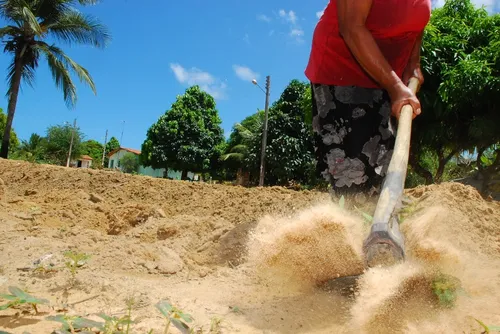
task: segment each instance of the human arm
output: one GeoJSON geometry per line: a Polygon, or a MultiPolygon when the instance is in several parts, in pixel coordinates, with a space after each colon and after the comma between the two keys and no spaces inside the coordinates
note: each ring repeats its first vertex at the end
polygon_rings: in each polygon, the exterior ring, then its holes
{"type": "Polygon", "coordinates": [[[373,0],[337,0],[337,4],[339,28],[340,33],[352,53],[363,69],[389,93],[392,103],[392,114],[398,118],[402,107],[407,104],[412,105],[414,112],[414,117],[419,114],[421,108],[420,103],[416,97],[397,75],[383,55],[369,30],[366,28],[365,23],[370,11],[373,0]]]}
{"type": "Polygon", "coordinates": [[[419,88],[424,82],[424,78],[420,66],[420,52],[422,43],[423,31],[418,37],[413,48],[412,53],[409,60],[404,72],[402,76],[403,83],[408,83],[411,77],[416,77],[419,81],[419,88]]]}

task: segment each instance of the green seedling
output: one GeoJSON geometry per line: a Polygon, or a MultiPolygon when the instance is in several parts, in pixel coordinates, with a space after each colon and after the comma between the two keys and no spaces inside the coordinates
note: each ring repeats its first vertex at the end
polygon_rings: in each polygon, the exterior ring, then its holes
{"type": "Polygon", "coordinates": [[[485,331],[480,334],[489,334],[491,331],[496,332],[500,332],[500,326],[489,326],[485,324],[481,321],[475,318],[474,319],[475,321],[479,323],[479,324],[484,330],[485,331]]]}
{"type": "Polygon", "coordinates": [[[366,225],[370,225],[371,224],[373,220],[373,216],[372,216],[356,207],[357,206],[354,206],[355,210],[361,214],[363,218],[366,225]]]}
{"type": "Polygon", "coordinates": [[[43,299],[37,298],[16,287],[11,286],[7,289],[11,292],[11,295],[3,294],[0,295],[0,298],[8,300],[8,304],[0,305],[0,310],[5,310],[11,308],[15,308],[19,306],[24,304],[28,304],[32,306],[35,312],[38,313],[37,305],[44,304],[49,304],[49,301],[47,299],[43,299]]]}
{"type": "Polygon", "coordinates": [[[213,317],[211,320],[210,331],[210,333],[219,334],[221,333],[221,325],[222,319],[217,317],[213,317]]]}
{"type": "Polygon", "coordinates": [[[65,264],[68,269],[69,269],[73,279],[75,279],[76,274],[78,269],[84,265],[85,265],[88,260],[91,256],[89,254],[81,253],[71,251],[67,251],[63,253],[65,254],[64,255],[68,260],[65,264]]]}
{"type": "Polygon", "coordinates": [[[242,310],[237,306],[229,306],[230,311],[231,310],[230,312],[237,314],[243,314],[242,310]]]}
{"type": "Polygon", "coordinates": [[[345,205],[345,196],[344,198],[343,194],[339,200],[339,207],[342,209],[344,209],[345,205]]]}
{"type": "Polygon", "coordinates": [[[439,274],[432,282],[432,289],[433,293],[437,296],[439,303],[442,307],[448,308],[452,308],[455,304],[458,294],[461,290],[461,283],[459,279],[455,277],[449,275],[443,274],[439,274]]]}
{"type": "Polygon", "coordinates": [[[160,301],[155,305],[158,310],[163,314],[167,321],[164,333],[167,334],[169,330],[170,325],[172,324],[183,333],[193,333],[193,331],[186,323],[190,323],[194,320],[191,315],[185,313],[179,309],[172,305],[167,301],[160,301]]]}
{"type": "Polygon", "coordinates": [[[62,324],[62,327],[54,332],[54,334],[66,334],[78,332],[85,333],[102,333],[104,330],[106,324],[99,322],[84,318],[79,316],[58,315],[56,316],[52,316],[46,317],[46,320],[58,322],[62,324]]]}
{"type": "MultiPolygon", "coordinates": [[[[129,320],[131,320],[131,315],[132,309],[136,303],[135,299],[132,297],[125,299],[125,301],[127,306],[127,315],[129,320]]],[[[126,334],[129,334],[130,326],[130,325],[132,321],[128,321],[127,323],[126,334]]]]}
{"type": "Polygon", "coordinates": [[[105,314],[101,313],[97,315],[105,321],[104,327],[102,333],[105,334],[123,333],[124,328],[126,325],[126,333],[128,333],[130,326],[131,323],[133,323],[128,314],[124,316],[119,318],[115,316],[109,316],[105,314]]]}

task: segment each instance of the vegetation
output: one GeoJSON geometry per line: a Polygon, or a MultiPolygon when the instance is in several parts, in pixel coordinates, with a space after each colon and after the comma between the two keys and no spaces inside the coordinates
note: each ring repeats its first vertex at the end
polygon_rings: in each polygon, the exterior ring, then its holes
{"type": "MultiPolygon", "coordinates": [[[[424,35],[422,50],[422,66],[425,82],[419,94],[425,112],[414,121],[411,146],[410,165],[406,182],[408,187],[463,178],[480,178],[482,185],[480,189],[485,196],[500,189],[500,115],[497,111],[500,104],[500,14],[490,15],[482,8],[475,8],[469,0],[448,0],[442,8],[435,9],[424,35]]],[[[182,178],[186,179],[188,171],[196,172],[221,181],[244,180],[243,184],[256,185],[259,177],[264,112],[260,110],[234,125],[228,140],[224,141],[221,123],[214,98],[196,86],[188,88],[148,130],[143,144],[139,163],[156,168],[166,168],[182,171],[182,178]]],[[[269,110],[265,184],[307,188],[328,186],[315,171],[312,125],[312,96],[309,84],[295,79],[290,81],[278,99],[271,105],[269,110]]],[[[48,55],[48,51],[58,55],[54,50],[43,51],[43,36],[35,34],[39,26],[47,28],[49,33],[64,40],[103,45],[109,36],[103,27],[94,19],[54,5],[54,12],[65,20],[48,19],[48,15],[30,7],[39,25],[23,16],[21,22],[27,22],[34,40],[35,46],[30,45],[25,59],[38,59],[39,54],[48,55]],[[78,23],[74,27],[69,22],[78,23]]],[[[68,155],[71,128],[68,124],[49,127],[45,138],[35,133],[26,141],[17,142],[13,131],[10,145],[12,158],[64,165],[68,155]]],[[[92,139],[84,141],[82,133],[77,129],[72,150],[72,159],[83,153],[93,158],[95,168],[101,164],[103,151],[107,154],[121,146],[114,136],[104,145],[92,139]]],[[[70,79],[62,74],[59,81],[68,103],[75,104],[76,95],[70,79]]],[[[85,71],[62,56],[60,62],[53,63],[56,73],[67,73],[68,69],[85,71]]],[[[21,15],[14,10],[17,2],[5,1],[1,8],[7,18],[21,15]]],[[[20,33],[15,26],[4,28],[2,37],[8,38],[6,46],[13,45],[14,33],[20,33]]],[[[121,163],[130,174],[136,171],[137,162],[128,155],[121,163]]],[[[23,66],[22,79],[28,82],[35,68],[28,63],[23,66]]],[[[0,126],[6,127],[9,118],[0,114],[0,126]]],[[[108,166],[108,159],[105,155],[104,166],[108,166]]],[[[69,4],[74,2],[66,0],[60,3],[69,4]]],[[[91,78],[82,74],[84,81],[91,78]]],[[[84,5],[91,2],[81,0],[84,5]]]]}
{"type": "Polygon", "coordinates": [[[25,304],[29,305],[33,308],[36,313],[38,313],[37,305],[44,304],[48,304],[49,300],[37,298],[16,287],[11,286],[8,288],[11,294],[1,294],[0,298],[8,301],[8,303],[0,306],[0,310],[5,310],[11,308],[16,308],[20,306],[25,304]]]}
{"type": "Polygon", "coordinates": [[[0,158],[8,158],[11,128],[15,113],[20,86],[22,81],[29,85],[33,84],[41,55],[45,57],[57,87],[63,91],[64,99],[68,107],[74,107],[77,100],[76,87],[70,76],[70,71],[74,72],[82,82],[87,83],[95,94],[96,88],[90,74],[85,68],[75,62],[58,47],[54,44],[50,44],[46,41],[53,40],[90,45],[96,47],[104,47],[108,41],[110,36],[105,27],[92,16],[82,14],[73,7],[77,5],[87,5],[96,4],[96,0],[57,0],[43,1],[29,0],[25,1],[13,0],[5,0],[0,2],[0,16],[11,24],[0,29],[0,36],[5,42],[4,52],[12,55],[12,60],[8,68],[7,78],[8,82],[8,113],[0,153],[0,158]]]}
{"type": "MultiPolygon", "coordinates": [[[[9,153],[11,153],[19,148],[19,140],[17,136],[17,135],[13,129],[11,129],[10,137],[9,142],[9,153]]],[[[0,107],[0,133],[4,133],[6,127],[7,121],[7,116],[4,112],[0,107]]]]}
{"type": "Polygon", "coordinates": [[[137,173],[140,165],[139,159],[136,154],[130,153],[126,153],[120,160],[120,164],[123,172],[126,173],[137,173]]]}
{"type": "Polygon", "coordinates": [[[446,165],[460,153],[477,153],[477,161],[481,161],[484,152],[500,142],[500,115],[498,111],[500,104],[500,15],[489,16],[484,8],[475,8],[470,0],[448,0],[443,7],[434,10],[430,22],[425,31],[422,49],[422,66],[425,82],[419,94],[424,112],[414,122],[412,137],[412,148],[410,160],[412,170],[421,176],[427,184],[445,180],[446,165]]]}
{"type": "Polygon", "coordinates": [[[211,171],[219,158],[224,144],[223,131],[214,98],[207,93],[202,91],[197,85],[187,89],[184,95],[178,97],[169,110],[163,115],[149,129],[142,147],[141,161],[144,166],[150,166],[154,168],[169,168],[182,171],[182,179],[186,179],[188,171],[197,172],[204,172],[211,171]]]}

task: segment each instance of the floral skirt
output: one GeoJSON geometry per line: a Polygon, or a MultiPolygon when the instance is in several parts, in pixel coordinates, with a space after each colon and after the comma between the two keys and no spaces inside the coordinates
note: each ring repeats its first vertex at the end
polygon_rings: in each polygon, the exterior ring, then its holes
{"type": "Polygon", "coordinates": [[[332,86],[317,84],[312,84],[313,110],[313,126],[315,138],[315,151],[317,162],[317,171],[330,183],[335,194],[344,195],[362,193],[372,195],[374,191],[379,192],[382,183],[392,156],[395,140],[395,124],[391,117],[391,105],[389,96],[385,90],[346,86],[332,86]]]}

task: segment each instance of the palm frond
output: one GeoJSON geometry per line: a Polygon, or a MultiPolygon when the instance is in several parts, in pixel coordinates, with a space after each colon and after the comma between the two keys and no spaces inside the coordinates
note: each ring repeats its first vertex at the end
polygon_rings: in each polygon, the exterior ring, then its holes
{"type": "Polygon", "coordinates": [[[0,28],[0,39],[5,37],[6,36],[19,36],[22,32],[19,28],[11,25],[10,25],[0,28]]]}
{"type": "Polygon", "coordinates": [[[228,160],[232,160],[240,162],[242,162],[245,157],[244,154],[238,153],[229,153],[221,156],[221,159],[224,161],[228,160]]]}
{"type": "Polygon", "coordinates": [[[54,22],[46,25],[46,29],[59,40],[69,43],[73,43],[88,44],[97,47],[105,47],[111,38],[109,33],[106,27],[100,23],[97,19],[90,15],[85,15],[75,10],[67,10],[54,22]]]}
{"type": "Polygon", "coordinates": [[[231,148],[230,153],[237,153],[244,154],[248,153],[249,148],[248,147],[247,145],[243,144],[238,144],[240,145],[235,145],[235,146],[231,148]]]}
{"type": "Polygon", "coordinates": [[[16,22],[17,25],[25,30],[29,27],[29,33],[39,36],[42,35],[43,32],[37,19],[35,9],[33,6],[36,3],[34,1],[18,0],[0,0],[0,15],[9,20],[16,22]]]}
{"type": "Polygon", "coordinates": [[[51,49],[46,43],[40,42],[37,45],[40,51],[44,53],[47,59],[49,68],[57,87],[63,91],[64,98],[66,105],[70,108],[75,106],[77,99],[76,88],[71,78],[67,67],[64,61],[59,58],[51,49]]]}
{"type": "Polygon", "coordinates": [[[44,33],[36,17],[32,11],[28,6],[24,6],[23,8],[22,6],[22,15],[20,15],[20,17],[26,25],[28,25],[30,29],[35,35],[40,36],[44,33]]]}
{"type": "MultiPolygon", "coordinates": [[[[70,69],[77,75],[82,83],[86,83],[92,90],[96,94],[97,94],[95,85],[91,76],[87,69],[76,63],[59,48],[53,45],[49,45],[44,42],[37,42],[37,47],[39,47],[46,55],[50,53],[60,64],[64,67],[66,71],[70,69]]],[[[75,100],[76,102],[76,95],[75,100]]]]}
{"type": "Polygon", "coordinates": [[[99,0],[78,0],[78,3],[83,6],[92,5],[98,4],[101,1],[99,0]]]}

